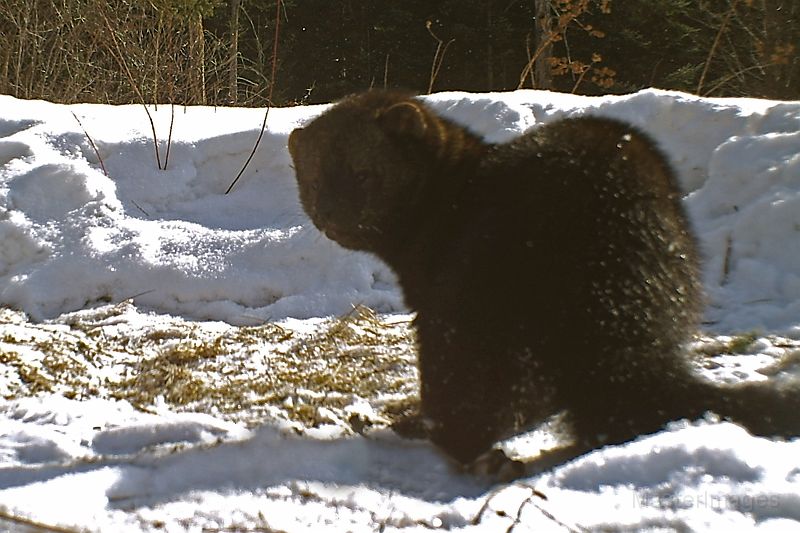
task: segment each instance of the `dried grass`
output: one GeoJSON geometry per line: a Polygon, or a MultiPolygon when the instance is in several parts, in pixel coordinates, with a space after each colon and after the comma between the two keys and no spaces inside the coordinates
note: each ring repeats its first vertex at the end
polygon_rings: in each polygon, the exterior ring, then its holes
{"type": "MultiPolygon", "coordinates": [[[[0,360],[7,375],[0,375],[0,389],[6,399],[55,392],[71,398],[101,397],[125,400],[145,412],[164,404],[175,410],[211,412],[225,418],[255,425],[276,416],[306,427],[351,419],[350,407],[366,401],[377,415],[369,423],[387,423],[416,399],[417,381],[413,333],[409,322],[388,322],[368,308],[359,306],[346,316],[324,320],[313,332],[301,332],[276,323],[253,327],[229,327],[223,331],[198,323],[174,320],[134,336],[99,323],[113,323],[105,311],[88,319],[67,319],[68,327],[33,323],[0,314],[0,360]]],[[[121,304],[113,309],[121,316],[130,304],[121,304]]]]}
{"type": "MultiPolygon", "coordinates": [[[[416,409],[418,402],[418,379],[414,332],[408,319],[380,315],[361,305],[345,316],[322,320],[314,327],[293,327],[285,323],[270,323],[254,327],[239,327],[162,317],[146,326],[132,326],[128,313],[136,314],[131,303],[126,303],[78,313],[49,323],[33,324],[21,313],[0,309],[0,396],[8,399],[54,393],[77,399],[102,398],[126,400],[142,411],[153,411],[164,405],[173,410],[206,412],[230,420],[255,426],[277,418],[292,423],[298,430],[336,423],[346,431],[359,432],[369,427],[382,427],[416,409]]],[[[717,355],[750,354],[765,341],[752,332],[730,337],[697,337],[691,352],[698,365],[707,367],[717,355]]],[[[800,342],[770,338],[771,351],[780,350],[787,356],[784,363],[776,360],[775,373],[797,365],[800,342]]]]}

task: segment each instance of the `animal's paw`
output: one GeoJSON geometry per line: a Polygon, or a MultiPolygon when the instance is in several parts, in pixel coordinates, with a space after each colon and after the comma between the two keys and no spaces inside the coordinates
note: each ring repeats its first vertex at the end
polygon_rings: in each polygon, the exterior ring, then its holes
{"type": "Polygon", "coordinates": [[[521,461],[510,459],[505,453],[498,449],[493,448],[480,456],[466,467],[467,471],[472,474],[478,476],[491,479],[496,482],[506,483],[522,477],[525,473],[525,464],[521,461]]]}
{"type": "Polygon", "coordinates": [[[405,414],[394,421],[391,426],[392,430],[403,438],[414,439],[429,439],[433,428],[433,423],[416,410],[405,414]]]}
{"type": "Polygon", "coordinates": [[[547,472],[592,450],[592,446],[577,444],[572,444],[565,446],[542,451],[539,455],[532,459],[523,463],[524,477],[532,477],[547,472]]]}

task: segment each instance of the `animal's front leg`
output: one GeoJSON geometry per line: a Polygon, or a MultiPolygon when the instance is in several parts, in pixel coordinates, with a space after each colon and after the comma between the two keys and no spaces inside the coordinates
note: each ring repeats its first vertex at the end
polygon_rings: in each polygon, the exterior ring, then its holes
{"type": "Polygon", "coordinates": [[[444,326],[431,332],[421,326],[418,333],[420,345],[419,362],[421,389],[421,412],[430,423],[430,439],[457,461],[466,464],[488,450],[499,437],[510,430],[512,425],[509,370],[481,339],[458,328],[444,326]]]}

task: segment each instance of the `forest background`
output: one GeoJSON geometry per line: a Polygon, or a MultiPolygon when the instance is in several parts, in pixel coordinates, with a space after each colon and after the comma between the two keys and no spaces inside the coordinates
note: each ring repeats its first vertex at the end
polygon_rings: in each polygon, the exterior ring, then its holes
{"type": "Polygon", "coordinates": [[[646,87],[681,90],[705,96],[745,96],[796,100],[800,94],[800,3],[796,0],[239,0],[0,0],[0,93],[65,103],[170,103],[239,106],[285,105],[327,102],[370,87],[404,88],[421,93],[448,90],[491,91],[531,87],[584,94],[627,93],[646,87]]]}

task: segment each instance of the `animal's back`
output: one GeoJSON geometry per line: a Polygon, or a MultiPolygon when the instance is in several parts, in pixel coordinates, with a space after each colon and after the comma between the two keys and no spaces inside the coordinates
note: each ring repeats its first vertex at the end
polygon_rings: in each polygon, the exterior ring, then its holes
{"type": "Polygon", "coordinates": [[[671,169],[651,141],[630,126],[603,118],[578,118],[547,125],[512,142],[492,147],[452,203],[458,206],[456,219],[432,229],[428,260],[438,268],[414,284],[423,286],[417,323],[424,351],[421,355],[424,394],[435,418],[475,421],[466,428],[447,427],[445,440],[465,442],[488,426],[487,436],[513,424],[522,425],[558,408],[568,408],[578,432],[610,431],[609,416],[630,416],[631,406],[639,402],[643,418],[651,421],[653,404],[664,399],[655,389],[666,375],[683,376],[689,372],[680,350],[695,321],[699,305],[698,258],[671,169]],[[425,390],[425,381],[450,384],[425,390]]]}
{"type": "MultiPolygon", "coordinates": [[[[440,278],[413,281],[426,287],[426,304],[440,306],[450,302],[452,316],[470,311],[477,316],[498,315],[517,323],[513,316],[537,316],[550,322],[554,338],[570,331],[639,343],[644,339],[684,341],[699,312],[698,254],[671,170],[653,144],[635,129],[618,122],[600,118],[583,118],[559,121],[511,142],[491,147],[473,176],[465,177],[463,188],[433,215],[441,224],[430,224],[428,235],[418,236],[427,244],[428,264],[436,264],[440,278]],[[461,298],[438,298],[432,290],[448,281],[463,291],[461,298]],[[450,205],[458,207],[448,215],[450,205]]],[[[537,336],[551,336],[541,330],[537,336]]]]}

